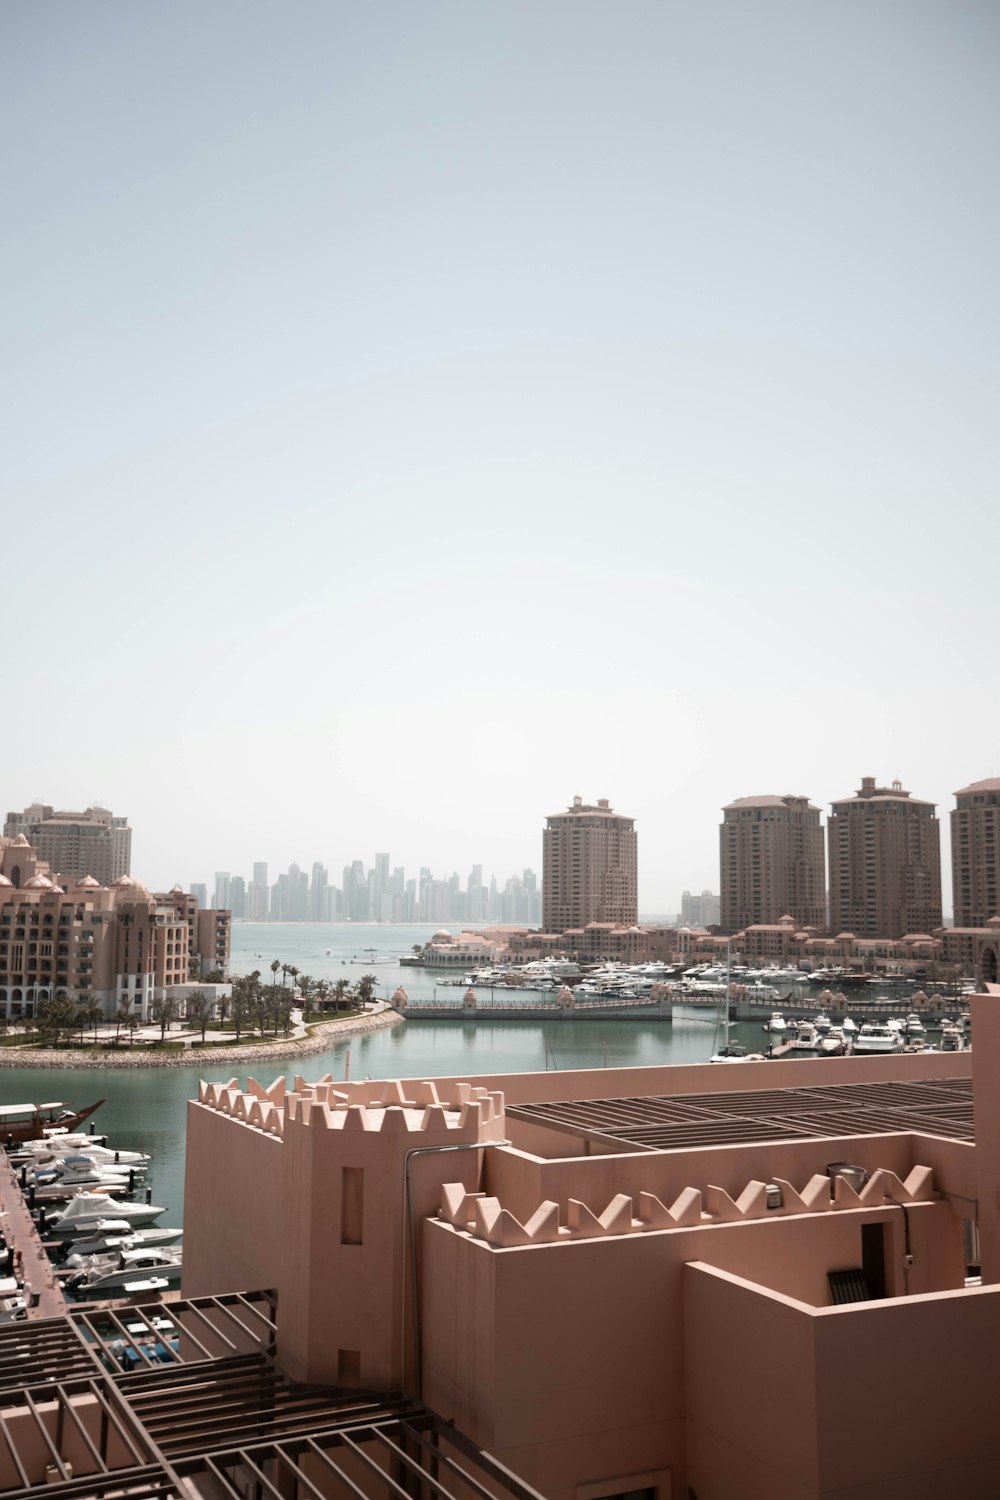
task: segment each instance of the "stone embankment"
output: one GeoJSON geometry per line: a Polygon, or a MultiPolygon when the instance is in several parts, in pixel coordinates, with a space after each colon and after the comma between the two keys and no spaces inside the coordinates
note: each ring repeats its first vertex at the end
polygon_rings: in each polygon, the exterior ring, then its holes
{"type": "Polygon", "coordinates": [[[125,1044],[116,1049],[90,1053],[75,1049],[40,1050],[36,1047],[12,1047],[0,1049],[0,1068],[81,1068],[102,1069],[197,1066],[214,1071],[219,1064],[265,1062],[275,1059],[306,1056],[327,1051],[341,1039],[400,1023],[404,1019],[395,1011],[383,1008],[369,1015],[318,1023],[310,1027],[307,1035],[278,1042],[230,1046],[184,1047],[182,1051],[162,1052],[148,1048],[143,1044],[125,1044]]]}

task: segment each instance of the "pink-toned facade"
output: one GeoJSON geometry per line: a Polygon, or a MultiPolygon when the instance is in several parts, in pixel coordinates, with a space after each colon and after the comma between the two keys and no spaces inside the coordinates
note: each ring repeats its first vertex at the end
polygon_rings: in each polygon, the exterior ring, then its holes
{"type": "Polygon", "coordinates": [[[907,933],[929,933],[942,926],[940,834],[935,804],[911,797],[898,780],[887,787],[877,785],[874,777],[863,777],[860,789],[852,797],[833,802],[827,828],[829,871],[829,925],[832,932],[851,931],[861,937],[899,937],[907,933]]]}
{"type": "Polygon", "coordinates": [[[990,778],[967,786],[956,792],[956,807],[951,814],[951,830],[954,918],[955,927],[980,928],[1000,913],[1000,778],[990,778]]]}
{"type": "Polygon", "coordinates": [[[1000,1494],[1000,1440],[992,1397],[1000,1312],[1000,991],[973,998],[973,1052],[719,1067],[656,1068],[424,1081],[204,1084],[189,1110],[184,1293],[191,1297],[265,1285],[278,1291],[277,1360],[296,1379],[412,1393],[551,1500],[597,1500],[643,1490],[656,1497],[758,1500],[896,1500],[1000,1494]],[[864,1300],[836,1300],[845,1271],[864,1300]],[[861,1174],[827,1170],[846,1160],[861,1174]]]}
{"type": "Polygon", "coordinates": [[[800,926],[826,926],[824,834],[820,821],[820,810],[801,795],[760,795],[740,798],[723,808],[723,821],[720,827],[720,876],[721,926],[730,933],[749,924],[773,922],[789,912],[800,926]]]}
{"type": "Polygon", "coordinates": [[[0,840],[0,1013],[11,1021],[35,1015],[41,1000],[62,996],[98,1005],[109,1019],[123,1006],[141,1021],[148,1021],[153,1001],[169,992],[176,995],[180,1007],[201,976],[214,971],[229,972],[230,913],[192,909],[192,900],[177,888],[167,893],[149,893],[141,882],[123,874],[109,887],[89,875],[62,883],[23,835],[0,840]]]}
{"type": "Polygon", "coordinates": [[[607,799],[599,799],[595,805],[585,804],[578,795],[566,811],[548,816],[543,834],[543,926],[547,932],[563,932],[586,927],[591,921],[629,927],[637,922],[638,901],[637,838],[633,819],[613,811],[607,799]]]}

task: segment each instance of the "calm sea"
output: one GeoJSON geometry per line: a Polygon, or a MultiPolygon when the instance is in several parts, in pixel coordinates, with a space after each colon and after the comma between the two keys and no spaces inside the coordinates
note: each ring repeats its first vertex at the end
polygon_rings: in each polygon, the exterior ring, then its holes
{"type": "MultiPolygon", "coordinates": [[[[279,1072],[343,1077],[349,1060],[351,1078],[424,1077],[705,1062],[715,1044],[715,1025],[707,1019],[686,1021],[546,1021],[408,1022],[347,1040],[296,1065],[295,1060],[277,1060],[272,1070],[258,1069],[266,1082],[279,1072]]],[[[154,1201],[167,1207],[161,1223],[182,1223],[186,1101],[196,1093],[199,1076],[230,1076],[233,1065],[209,1067],[201,1060],[188,1067],[129,1070],[0,1070],[0,1098],[9,1103],[56,1099],[84,1102],[106,1098],[95,1123],[116,1145],[151,1152],[153,1159],[150,1175],[154,1201]]],[[[399,965],[399,958],[427,939],[434,926],[282,924],[235,924],[233,931],[232,971],[239,974],[259,969],[267,982],[275,958],[312,977],[355,981],[369,971],[377,976],[379,994],[387,998],[402,982],[411,997],[433,997],[437,974],[399,965]]],[[[756,1047],[764,1041],[757,1026],[733,1027],[733,1035],[756,1047]]]]}

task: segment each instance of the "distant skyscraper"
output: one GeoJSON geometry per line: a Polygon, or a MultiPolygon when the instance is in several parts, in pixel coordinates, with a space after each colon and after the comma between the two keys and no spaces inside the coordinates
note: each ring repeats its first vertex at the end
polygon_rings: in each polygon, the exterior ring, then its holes
{"type": "Polygon", "coordinates": [[[121,876],[130,874],[131,832],[126,816],[116,816],[102,807],[90,807],[81,812],[55,810],[52,806],[35,803],[20,812],[7,813],[3,834],[11,839],[23,834],[42,860],[47,862],[52,873],[73,882],[89,875],[108,887],[121,876]]]}
{"type": "Polygon", "coordinates": [[[825,929],[824,847],[819,808],[810,803],[806,797],[761,795],[741,798],[724,807],[720,835],[721,924],[725,932],[734,932],[753,924],[771,924],[790,914],[798,925],[825,929]]]}
{"type": "Polygon", "coordinates": [[[247,916],[252,920],[259,921],[268,919],[268,863],[258,861],[253,864],[253,878],[247,893],[247,916]]]}
{"type": "Polygon", "coordinates": [[[213,906],[216,910],[230,909],[230,873],[225,871],[215,873],[215,880],[213,906]]]}
{"type": "Polygon", "coordinates": [[[343,888],[344,916],[352,920],[368,920],[368,883],[363,861],[355,860],[352,865],[344,867],[343,888]]]}
{"type": "MultiPolygon", "coordinates": [[[[709,928],[721,924],[721,908],[720,897],[708,889],[704,889],[698,896],[688,890],[684,891],[681,904],[680,921],[684,926],[709,928]]],[[[820,865],[822,874],[822,847],[820,857],[820,865]]]]}
{"type": "Polygon", "coordinates": [[[955,927],[982,927],[1000,912],[1000,777],[972,783],[956,793],[957,805],[951,813],[951,828],[954,922],[955,927]]]}
{"type": "Polygon", "coordinates": [[[231,876],[229,883],[229,907],[233,919],[244,918],[246,914],[246,884],[244,878],[240,876],[231,876]]]}
{"type": "Polygon", "coordinates": [[[307,921],[308,911],[309,877],[294,861],[289,867],[287,874],[287,888],[288,894],[287,919],[293,921],[307,921]]]}
{"type": "Polygon", "coordinates": [[[207,909],[208,904],[207,891],[207,886],[203,883],[192,883],[189,887],[189,892],[196,900],[199,908],[203,910],[207,909]]]}
{"type": "Polygon", "coordinates": [[[309,888],[308,909],[308,916],[310,921],[322,921],[327,920],[327,901],[328,877],[326,868],[321,862],[315,862],[312,867],[312,874],[309,888]]]}
{"type": "Polygon", "coordinates": [[[582,927],[593,921],[633,926],[637,920],[637,840],[633,819],[614,812],[607,799],[599,799],[596,805],[586,805],[577,796],[566,812],[548,816],[543,836],[543,927],[552,933],[582,927]]]}
{"type": "Polygon", "coordinates": [[[856,936],[897,938],[908,934],[929,933],[942,925],[939,827],[934,804],[912,798],[897,779],[890,787],[877,787],[874,778],[866,777],[855,796],[833,803],[827,831],[830,879],[830,926],[834,935],[847,930],[856,936]]]}

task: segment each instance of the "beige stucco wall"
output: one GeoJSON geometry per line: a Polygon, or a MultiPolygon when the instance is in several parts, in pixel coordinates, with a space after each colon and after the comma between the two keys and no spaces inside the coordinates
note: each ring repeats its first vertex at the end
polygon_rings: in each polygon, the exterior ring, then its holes
{"type": "Polygon", "coordinates": [[[1000,1289],[984,1288],[817,1310],[694,1263],[685,1271],[684,1290],[687,1433],[687,1481],[702,1500],[739,1495],[747,1500],[929,1500],[952,1496],[993,1498],[1000,1490],[1000,1460],[996,1457],[994,1363],[1000,1328],[1000,1289]]]}
{"type": "MultiPolygon", "coordinates": [[[[902,1215],[889,1207],[876,1211],[845,1210],[787,1218],[644,1233],[499,1250],[439,1221],[427,1221],[424,1232],[424,1398],[553,1500],[568,1500],[576,1486],[652,1468],[684,1473],[685,1372],[683,1272],[686,1261],[702,1260],[815,1307],[829,1303],[827,1271],[861,1264],[860,1223],[884,1223],[890,1276],[902,1264],[902,1215]]],[[[914,1290],[942,1273],[961,1281],[961,1246],[948,1205],[932,1203],[910,1206],[914,1290]]]]}

